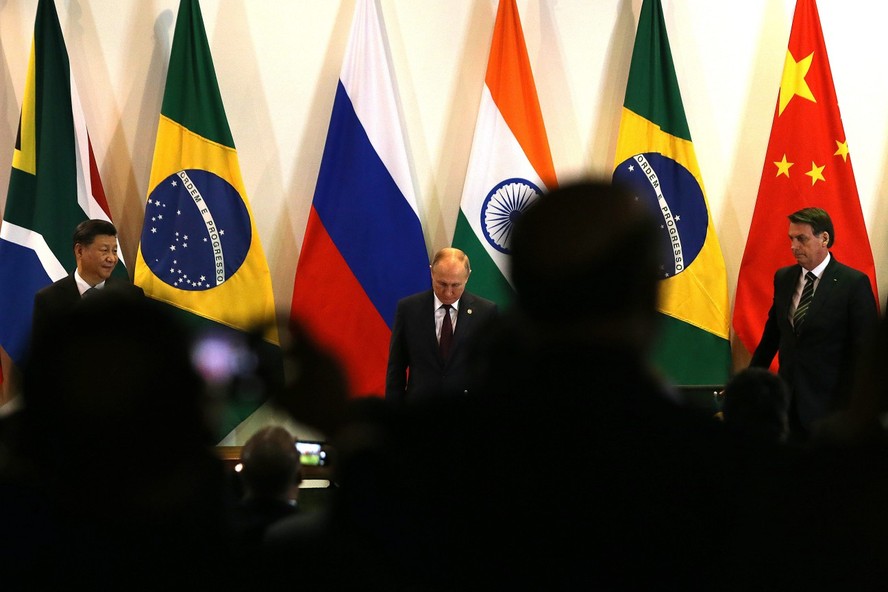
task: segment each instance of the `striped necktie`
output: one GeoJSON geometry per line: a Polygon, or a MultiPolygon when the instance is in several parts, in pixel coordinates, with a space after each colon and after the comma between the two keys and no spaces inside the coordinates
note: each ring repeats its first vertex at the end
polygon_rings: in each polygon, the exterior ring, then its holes
{"type": "Polygon", "coordinates": [[[801,295],[798,306],[793,316],[793,325],[797,333],[804,321],[811,302],[813,298],[814,288],[814,284],[817,277],[811,272],[806,272],[806,282],[801,295]]]}

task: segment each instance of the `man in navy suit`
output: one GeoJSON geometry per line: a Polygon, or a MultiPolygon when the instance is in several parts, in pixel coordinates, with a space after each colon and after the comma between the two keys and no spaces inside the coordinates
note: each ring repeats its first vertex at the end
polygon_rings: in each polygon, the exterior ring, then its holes
{"type": "Polygon", "coordinates": [[[805,208],[789,215],[789,235],[792,252],[798,264],[779,269],[774,276],[774,296],[762,337],[751,359],[750,366],[768,367],[779,351],[779,373],[791,387],[789,418],[791,434],[795,439],[804,440],[821,420],[844,406],[850,386],[855,360],[862,343],[878,322],[877,306],[868,275],[838,262],[829,250],[835,239],[833,224],[827,212],[818,208],[805,208]],[[812,284],[806,293],[806,283],[812,284]]]}
{"type": "Polygon", "coordinates": [[[470,369],[473,343],[480,330],[498,313],[497,305],[493,302],[467,292],[465,288],[471,272],[469,259],[465,253],[456,248],[444,248],[436,253],[431,264],[432,289],[402,299],[398,304],[391,338],[386,380],[386,399],[398,403],[422,399],[433,395],[467,393],[471,390],[473,379],[470,369]]]}
{"type": "Polygon", "coordinates": [[[119,259],[118,254],[117,229],[110,221],[94,219],[82,221],[76,228],[73,237],[73,248],[77,268],[69,275],[38,291],[35,296],[32,320],[32,337],[43,331],[55,321],[59,316],[71,311],[90,290],[111,290],[122,295],[144,297],[143,289],[125,280],[110,277],[119,259]]]}

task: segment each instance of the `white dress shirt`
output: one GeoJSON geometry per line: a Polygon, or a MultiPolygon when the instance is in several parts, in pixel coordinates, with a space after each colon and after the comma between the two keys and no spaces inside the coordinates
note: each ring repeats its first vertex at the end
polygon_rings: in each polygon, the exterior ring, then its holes
{"type": "Polygon", "coordinates": [[[78,270],[74,270],[74,278],[79,291],[81,296],[89,289],[93,287],[100,289],[104,288],[105,282],[104,280],[93,286],[86,282],[80,275],[78,270]]]}
{"type": "MultiPolygon", "coordinates": [[[[435,310],[436,338],[440,343],[440,339],[445,309],[442,308],[443,304],[437,296],[437,295],[434,296],[435,310]]],[[[458,312],[459,300],[452,304],[450,309],[451,323],[454,333],[456,329],[456,320],[458,316],[458,312]]]]}
{"type": "Polygon", "coordinates": [[[801,274],[794,294],[791,308],[789,312],[790,322],[792,320],[799,303],[806,281],[806,276],[809,271],[815,275],[816,279],[814,283],[814,293],[816,291],[826,267],[831,259],[831,254],[828,253],[824,260],[815,268],[812,270],[804,270],[806,272],[801,274]]]}

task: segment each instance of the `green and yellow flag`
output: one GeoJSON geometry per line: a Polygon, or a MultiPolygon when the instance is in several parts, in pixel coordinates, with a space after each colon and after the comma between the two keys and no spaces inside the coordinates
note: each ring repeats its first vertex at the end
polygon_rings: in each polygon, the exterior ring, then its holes
{"type": "Polygon", "coordinates": [[[665,375],[677,385],[724,384],[730,373],[729,303],[725,265],[706,198],[702,179],[684,111],[671,53],[660,0],[643,0],[623,107],[613,175],[614,183],[630,191],[654,211],[660,223],[662,281],[660,291],[659,310],[662,315],[661,331],[654,349],[655,362],[665,375]]]}
{"type": "MultiPolygon", "coordinates": [[[[40,0],[37,4],[32,42],[5,208],[0,225],[0,345],[15,363],[23,364],[30,339],[34,295],[42,288],[72,273],[76,266],[71,239],[77,224],[88,219],[111,220],[111,212],[102,184],[87,128],[85,116],[71,67],[55,4],[52,0],[40,0]]],[[[114,272],[115,276],[128,277],[122,257],[114,272]]]]}
{"type": "MultiPolygon", "coordinates": [[[[136,260],[134,281],[151,297],[183,311],[195,325],[204,329],[214,327],[249,332],[262,325],[266,342],[276,345],[275,311],[270,273],[253,218],[241,175],[238,158],[220,94],[198,0],[182,0],[179,7],[150,177],[141,241],[136,260]]],[[[226,421],[226,427],[234,427],[257,407],[259,403],[246,406],[226,421]]]]}

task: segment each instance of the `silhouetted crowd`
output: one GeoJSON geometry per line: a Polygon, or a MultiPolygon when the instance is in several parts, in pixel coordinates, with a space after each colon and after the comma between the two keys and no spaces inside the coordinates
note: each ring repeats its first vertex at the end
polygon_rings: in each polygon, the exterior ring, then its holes
{"type": "Polygon", "coordinates": [[[605,590],[881,590],[888,579],[888,451],[883,423],[887,402],[888,325],[882,321],[861,358],[848,404],[805,443],[787,441],[788,390],[777,376],[759,368],[738,373],[725,387],[721,418],[684,402],[681,394],[653,370],[647,358],[657,327],[657,248],[651,220],[633,200],[607,184],[577,183],[550,193],[526,211],[516,224],[512,245],[516,305],[491,324],[473,355],[480,391],[469,396],[440,396],[397,405],[376,396],[350,399],[339,363],[296,324],[281,335],[286,382],[271,394],[276,407],[325,434],[333,452],[332,483],[325,508],[308,512],[292,502],[301,476],[292,436],[279,428],[262,430],[244,448],[244,489],[236,489],[217,455],[205,388],[190,359],[190,332],[156,302],[111,294],[90,297],[35,340],[22,377],[22,409],[0,422],[0,588],[7,589],[228,589],[286,584],[298,588],[408,590],[532,589],[605,590]]]}

